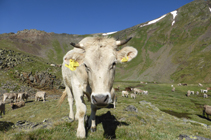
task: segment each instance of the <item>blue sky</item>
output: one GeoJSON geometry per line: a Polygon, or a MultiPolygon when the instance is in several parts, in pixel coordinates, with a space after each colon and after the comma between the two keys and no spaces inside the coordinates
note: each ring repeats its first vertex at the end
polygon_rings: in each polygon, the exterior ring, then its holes
{"type": "Polygon", "coordinates": [[[104,33],[122,30],[133,26],[142,23],[158,18],[163,15],[170,12],[175,10],[188,3],[194,0],[144,0],[81,0],[0,0],[0,34],[12,32],[16,33],[19,31],[26,29],[35,29],[44,31],[57,33],[78,34],[82,35],[85,34],[100,33],[104,33]]]}

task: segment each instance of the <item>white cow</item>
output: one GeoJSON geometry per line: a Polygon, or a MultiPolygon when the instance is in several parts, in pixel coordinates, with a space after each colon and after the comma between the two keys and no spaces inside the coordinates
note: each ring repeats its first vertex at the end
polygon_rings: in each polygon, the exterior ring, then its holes
{"type": "Polygon", "coordinates": [[[147,95],[148,95],[148,91],[143,91],[142,94],[147,95]]]}
{"type": "Polygon", "coordinates": [[[172,90],[172,92],[175,92],[175,87],[173,87],[172,90]]]}
{"type": "Polygon", "coordinates": [[[204,98],[208,98],[208,95],[206,94],[203,95],[204,98]]]}
{"type": "Polygon", "coordinates": [[[131,98],[135,99],[136,98],[136,94],[132,93],[131,94],[131,98]]]}
{"type": "Polygon", "coordinates": [[[200,83],[198,83],[198,86],[202,87],[204,86],[200,83]]]}
{"type": "Polygon", "coordinates": [[[22,92],[24,93],[18,93],[17,99],[19,99],[19,101],[26,99],[26,102],[29,96],[30,95],[26,92],[22,92]]]}
{"type": "Polygon", "coordinates": [[[193,94],[194,96],[194,91],[190,91],[192,95],[193,94]]]}
{"type": "Polygon", "coordinates": [[[122,97],[128,97],[129,93],[128,91],[122,91],[122,97]]]}
{"type": "Polygon", "coordinates": [[[199,95],[199,91],[198,92],[197,90],[196,95],[199,95]]]}
{"type": "MultiPolygon", "coordinates": [[[[96,121],[95,115],[98,108],[108,107],[107,106],[114,101],[114,93],[111,92],[113,85],[114,80],[116,63],[120,62],[121,63],[129,61],[136,57],[138,52],[135,48],[131,47],[125,47],[118,51],[118,46],[120,46],[127,43],[131,38],[123,41],[117,41],[113,38],[103,37],[86,37],[81,41],[77,44],[73,43],[70,44],[75,48],[67,52],[65,56],[63,57],[62,74],[66,92],[62,93],[68,95],[68,100],[70,108],[69,118],[73,120],[75,119],[78,120],[77,137],[80,138],[85,138],[86,134],[85,130],[84,121],[85,116],[87,108],[83,99],[83,94],[87,94],[90,98],[91,102],[91,115],[88,121],[88,127],[91,128],[91,132],[96,130],[96,121]],[[73,109],[73,99],[75,99],[76,107],[76,113],[74,117],[73,109]]],[[[61,98],[66,96],[62,95],[59,101],[61,102],[65,99],[61,98]]]]}
{"type": "Polygon", "coordinates": [[[207,93],[208,91],[209,90],[201,89],[200,88],[201,93],[207,93]]]}
{"type": "Polygon", "coordinates": [[[17,98],[18,94],[16,93],[4,93],[3,96],[3,101],[5,104],[6,99],[13,99],[13,102],[16,102],[17,100],[17,98]]]}
{"type": "Polygon", "coordinates": [[[134,94],[139,94],[143,92],[143,90],[136,88],[131,89],[134,91],[134,94]]]}
{"type": "Polygon", "coordinates": [[[35,101],[39,101],[41,97],[42,98],[44,103],[46,100],[46,92],[44,91],[38,91],[35,95],[35,101]]]}

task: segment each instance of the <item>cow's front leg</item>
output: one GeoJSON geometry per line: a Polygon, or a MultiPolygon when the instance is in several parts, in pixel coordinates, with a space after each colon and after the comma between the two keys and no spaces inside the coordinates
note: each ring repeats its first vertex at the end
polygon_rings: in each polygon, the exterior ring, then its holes
{"type": "MultiPolygon", "coordinates": [[[[86,110],[86,106],[83,100],[83,91],[79,88],[74,88],[73,86],[73,91],[76,104],[76,117],[78,120],[77,136],[79,138],[85,138],[86,134],[84,122],[85,118],[86,110]]],[[[77,87],[76,85],[75,87],[77,87]]]]}
{"type": "Polygon", "coordinates": [[[91,113],[90,117],[88,121],[88,126],[91,130],[91,132],[95,132],[96,130],[96,113],[97,109],[95,105],[91,104],[91,113]]]}

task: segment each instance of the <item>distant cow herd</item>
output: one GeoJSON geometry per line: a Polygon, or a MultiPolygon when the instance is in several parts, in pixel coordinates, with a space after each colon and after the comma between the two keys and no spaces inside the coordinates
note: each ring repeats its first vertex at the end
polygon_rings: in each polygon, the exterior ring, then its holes
{"type": "Polygon", "coordinates": [[[141,94],[148,95],[148,91],[146,90],[142,90],[138,88],[136,88],[126,87],[125,90],[122,91],[122,97],[127,97],[127,99],[130,93],[130,97],[133,99],[135,99],[137,94],[141,94]]]}
{"type": "MultiPolygon", "coordinates": [[[[26,103],[29,96],[30,95],[26,92],[22,92],[20,93],[4,93],[3,95],[3,99],[4,100],[0,101],[0,117],[3,113],[5,116],[5,104],[7,99],[10,99],[11,101],[11,103],[10,104],[12,109],[15,109],[25,106],[25,101],[26,103]]],[[[35,95],[35,101],[40,101],[38,100],[42,99],[44,103],[46,100],[46,92],[44,91],[38,91],[35,95]]]]}

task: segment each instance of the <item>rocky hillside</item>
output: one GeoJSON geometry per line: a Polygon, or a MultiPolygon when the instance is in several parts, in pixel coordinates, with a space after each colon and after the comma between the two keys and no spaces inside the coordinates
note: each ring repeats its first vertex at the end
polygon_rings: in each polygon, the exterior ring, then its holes
{"type": "MultiPolygon", "coordinates": [[[[211,64],[210,60],[211,42],[211,12],[209,8],[211,7],[211,0],[196,0],[194,1],[164,15],[163,15],[155,21],[149,21],[115,33],[111,35],[117,39],[122,39],[133,36],[133,39],[127,44],[137,48],[139,52],[138,56],[131,62],[126,64],[118,65],[115,81],[142,81],[168,83],[176,82],[199,83],[211,83],[211,64]]],[[[47,75],[54,75],[59,79],[61,79],[61,70],[57,67],[50,67],[50,64],[55,64],[59,66],[65,53],[72,48],[69,44],[71,42],[78,42],[86,36],[95,36],[103,34],[82,35],[60,34],[48,33],[34,29],[30,30],[25,30],[14,33],[6,33],[0,35],[0,53],[5,55],[0,55],[0,67],[5,73],[0,72],[2,75],[9,74],[5,76],[11,80],[17,80],[16,73],[27,73],[28,79],[23,81],[30,81],[30,85],[35,86],[42,85],[41,83],[35,84],[34,80],[30,80],[29,78],[35,78],[37,74],[41,72],[45,75],[44,73],[49,72],[47,75]],[[16,53],[15,57],[13,57],[12,53],[16,53]]],[[[60,85],[56,85],[56,87],[61,87],[60,85]]],[[[46,83],[51,83],[51,79],[50,81],[46,83]]]]}

